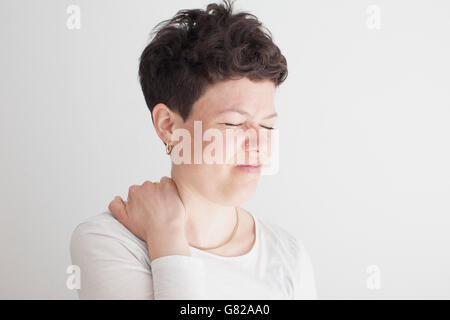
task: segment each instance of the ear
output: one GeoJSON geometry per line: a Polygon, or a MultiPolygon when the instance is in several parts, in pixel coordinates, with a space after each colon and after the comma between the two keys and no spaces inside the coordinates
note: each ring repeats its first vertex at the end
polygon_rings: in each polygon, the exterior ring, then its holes
{"type": "Polygon", "coordinates": [[[172,135],[181,117],[176,113],[169,109],[166,105],[162,103],[158,103],[152,110],[152,116],[154,121],[154,125],[157,133],[160,138],[166,143],[171,140],[172,135]]]}

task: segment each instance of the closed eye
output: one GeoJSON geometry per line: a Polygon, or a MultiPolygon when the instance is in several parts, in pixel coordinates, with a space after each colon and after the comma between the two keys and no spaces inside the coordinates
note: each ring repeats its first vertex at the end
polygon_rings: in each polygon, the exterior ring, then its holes
{"type": "Polygon", "coordinates": [[[243,124],[238,124],[226,123],[222,123],[222,124],[230,126],[239,126],[243,124]]]}
{"type": "MultiPolygon", "coordinates": [[[[225,123],[220,123],[228,126],[241,126],[242,124],[243,123],[239,124],[225,123]]],[[[274,127],[264,126],[265,125],[260,125],[261,127],[266,129],[271,130],[275,129],[274,127]]]]}

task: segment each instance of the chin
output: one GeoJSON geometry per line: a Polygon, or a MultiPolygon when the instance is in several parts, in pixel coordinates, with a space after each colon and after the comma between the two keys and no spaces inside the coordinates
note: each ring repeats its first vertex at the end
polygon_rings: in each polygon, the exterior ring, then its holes
{"type": "MultiPolygon", "coordinates": [[[[224,170],[220,170],[220,168],[215,172],[210,172],[201,176],[206,177],[217,177],[212,186],[210,182],[206,183],[200,183],[201,193],[207,198],[214,202],[224,205],[235,206],[245,202],[251,199],[255,193],[259,179],[260,174],[239,169],[233,166],[224,170]]],[[[206,179],[201,181],[209,181],[206,179]]]]}

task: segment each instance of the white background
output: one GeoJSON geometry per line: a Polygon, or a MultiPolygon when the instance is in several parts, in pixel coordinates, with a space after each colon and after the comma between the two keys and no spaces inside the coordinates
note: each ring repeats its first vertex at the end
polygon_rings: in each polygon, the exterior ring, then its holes
{"type": "MultiPolygon", "coordinates": [[[[254,198],[243,206],[258,216],[268,218],[301,238],[310,252],[315,269],[319,299],[351,299],[450,298],[450,171],[450,1],[372,0],[257,1],[237,0],[235,7],[255,14],[272,32],[274,40],[288,60],[289,76],[277,93],[280,140],[280,169],[277,175],[263,177],[254,198]],[[381,289],[372,291],[366,286],[369,265],[377,265],[381,271],[381,289]],[[379,5],[382,29],[370,29],[366,26],[368,5],[379,5]]],[[[0,299],[76,299],[76,293],[66,288],[66,267],[70,265],[69,242],[72,229],[83,220],[106,210],[114,195],[126,197],[129,186],[169,175],[170,163],[156,134],[138,82],[137,72],[139,56],[146,44],[151,30],[158,22],[171,17],[180,9],[203,8],[211,1],[30,1],[0,0],[0,7],[0,193],[0,299]],[[81,8],[81,30],[68,30],[66,8],[73,3],[81,8]]]]}

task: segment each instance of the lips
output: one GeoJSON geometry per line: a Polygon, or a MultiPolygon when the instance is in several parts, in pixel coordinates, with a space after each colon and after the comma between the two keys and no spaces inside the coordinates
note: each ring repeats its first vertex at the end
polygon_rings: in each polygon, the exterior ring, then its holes
{"type": "Polygon", "coordinates": [[[254,168],[261,167],[261,164],[257,164],[255,165],[236,165],[239,167],[245,167],[254,168]]]}
{"type": "Polygon", "coordinates": [[[256,164],[258,165],[238,165],[235,167],[242,171],[249,173],[259,173],[261,169],[261,164],[256,164]]]}

